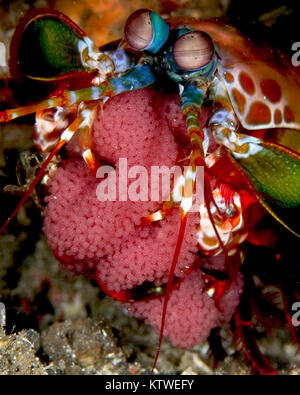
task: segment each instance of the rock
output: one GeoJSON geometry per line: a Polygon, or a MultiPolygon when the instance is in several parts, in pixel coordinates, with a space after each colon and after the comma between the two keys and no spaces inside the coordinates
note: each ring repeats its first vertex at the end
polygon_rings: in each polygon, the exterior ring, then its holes
{"type": "Polygon", "coordinates": [[[80,319],[73,322],[69,320],[62,323],[55,323],[42,333],[42,344],[43,350],[49,357],[60,374],[128,374],[128,367],[125,356],[118,346],[115,338],[110,328],[102,321],[97,321],[89,318],[87,319],[80,319]]]}
{"type": "Polygon", "coordinates": [[[4,329],[0,327],[0,375],[44,375],[48,374],[47,369],[36,355],[36,351],[39,349],[40,337],[38,333],[32,329],[20,331],[18,334],[14,334],[6,335],[4,329]]]}

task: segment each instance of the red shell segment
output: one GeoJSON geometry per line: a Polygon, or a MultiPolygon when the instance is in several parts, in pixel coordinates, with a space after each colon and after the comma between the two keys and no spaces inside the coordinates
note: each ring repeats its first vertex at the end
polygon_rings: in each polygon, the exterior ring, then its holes
{"type": "Polygon", "coordinates": [[[280,110],[278,109],[276,109],[274,115],[275,124],[280,124],[282,121],[282,114],[280,110]]]}
{"type": "Polygon", "coordinates": [[[287,123],[293,122],[295,119],[295,115],[293,111],[290,107],[286,106],[285,105],[284,112],[284,118],[287,123]]]}
{"type": "Polygon", "coordinates": [[[271,79],[265,79],[261,81],[260,85],[263,93],[267,98],[269,100],[273,103],[279,102],[281,98],[282,94],[282,91],[280,86],[275,80],[271,79]]]}
{"type": "Polygon", "coordinates": [[[234,98],[235,101],[241,114],[244,114],[246,102],[246,98],[245,97],[240,91],[235,88],[232,91],[234,98]]]}
{"type": "Polygon", "coordinates": [[[241,72],[239,75],[239,80],[242,87],[247,94],[252,95],[255,93],[255,86],[253,81],[251,77],[245,72],[241,72]]]}
{"type": "Polygon", "coordinates": [[[255,124],[259,125],[268,124],[271,120],[271,112],[268,106],[265,104],[261,102],[254,102],[251,106],[247,116],[246,121],[250,124],[255,124]]]}
{"type": "Polygon", "coordinates": [[[234,81],[234,76],[229,72],[225,72],[224,75],[225,78],[228,83],[233,83],[234,81]]]}

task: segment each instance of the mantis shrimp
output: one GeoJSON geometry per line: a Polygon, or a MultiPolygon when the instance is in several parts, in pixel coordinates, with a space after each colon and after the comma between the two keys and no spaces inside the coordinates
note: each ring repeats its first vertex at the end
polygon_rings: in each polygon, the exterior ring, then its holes
{"type": "MultiPolygon", "coordinates": [[[[173,188],[168,199],[156,210],[143,219],[145,226],[164,219],[174,210],[180,210],[180,227],[165,289],[158,348],[154,364],[156,364],[163,335],[169,298],[174,284],[174,275],[183,243],[188,217],[192,207],[198,166],[204,167],[204,203],[202,208],[198,240],[201,253],[208,256],[224,254],[228,279],[213,282],[207,291],[217,301],[235,280],[240,263],[234,264],[231,251],[244,241],[242,198],[237,184],[234,188],[234,199],[226,199],[226,194],[221,186],[212,191],[211,178],[227,179],[218,166],[225,159],[239,176],[238,181],[248,188],[254,200],[295,236],[300,237],[294,215],[300,204],[300,157],[294,144],[294,134],[300,130],[300,113],[297,105],[300,87],[300,77],[284,56],[266,47],[259,47],[245,37],[235,28],[223,22],[214,20],[165,20],[153,11],[145,9],[137,10],[127,20],[122,39],[99,48],[68,17],[55,10],[41,9],[29,13],[20,23],[12,40],[10,68],[13,77],[33,80],[54,85],[50,96],[36,103],[0,112],[0,122],[7,122],[27,114],[36,113],[35,144],[42,152],[50,152],[17,207],[1,228],[0,233],[4,230],[33,191],[55,156],[77,134],[79,150],[91,175],[95,177],[99,162],[93,150],[93,126],[99,105],[120,94],[145,88],[165,80],[177,89],[181,111],[185,120],[189,154],[181,161],[189,168],[173,188]],[[202,126],[200,119],[206,107],[211,109],[202,126]]],[[[114,293],[107,290],[108,294],[124,301],[135,299],[131,292],[114,293]]],[[[262,373],[274,371],[262,357],[263,362],[255,364],[262,373]]],[[[240,321],[235,320],[243,344],[248,345],[240,321]]],[[[100,287],[106,289],[99,276],[100,287]]]]}

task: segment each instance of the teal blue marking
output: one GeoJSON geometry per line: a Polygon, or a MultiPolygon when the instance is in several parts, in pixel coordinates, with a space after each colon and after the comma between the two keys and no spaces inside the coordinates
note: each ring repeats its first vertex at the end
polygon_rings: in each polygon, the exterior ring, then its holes
{"type": "Polygon", "coordinates": [[[114,94],[117,95],[123,92],[133,91],[134,90],[138,90],[148,86],[155,82],[155,77],[153,74],[149,65],[138,65],[130,71],[119,78],[110,78],[110,82],[114,90],[114,94]]]}
{"type": "Polygon", "coordinates": [[[197,87],[196,86],[193,82],[189,82],[186,86],[183,91],[180,98],[180,106],[183,111],[185,107],[190,106],[200,109],[203,102],[204,97],[204,93],[202,89],[197,87]]]}
{"type": "Polygon", "coordinates": [[[162,19],[157,13],[151,11],[150,15],[151,23],[152,23],[153,35],[151,42],[143,49],[152,53],[156,53],[160,50],[167,40],[169,36],[170,29],[169,24],[162,19]]]}

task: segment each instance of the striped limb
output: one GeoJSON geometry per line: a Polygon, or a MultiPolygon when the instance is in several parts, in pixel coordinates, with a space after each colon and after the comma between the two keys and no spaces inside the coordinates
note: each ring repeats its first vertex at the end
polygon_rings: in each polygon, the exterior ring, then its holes
{"type": "Polygon", "coordinates": [[[112,95],[112,91],[108,83],[104,83],[100,86],[90,87],[86,88],[75,91],[65,91],[59,96],[55,96],[34,104],[14,109],[10,109],[0,112],[0,122],[8,122],[14,119],[30,114],[34,113],[51,108],[58,107],[68,107],[76,103],[93,100],[98,100],[104,96],[108,96],[112,95]]]}
{"type": "Polygon", "coordinates": [[[43,177],[49,164],[53,158],[60,150],[64,145],[70,141],[77,131],[79,134],[79,142],[83,157],[92,173],[96,173],[96,161],[91,150],[91,133],[94,116],[96,111],[97,105],[93,104],[89,104],[79,111],[76,119],[62,133],[59,140],[42,164],[37,174],[16,208],[0,229],[0,234],[4,230],[11,221],[17,214],[20,209],[30,196],[37,184],[43,177]]]}
{"type": "Polygon", "coordinates": [[[95,101],[107,97],[112,97],[123,92],[140,89],[152,84],[155,80],[149,65],[139,65],[134,68],[119,78],[111,78],[97,86],[93,86],[73,91],[65,91],[58,96],[54,96],[40,102],[30,105],[14,109],[10,109],[0,112],[0,122],[8,122],[19,117],[38,112],[47,109],[57,107],[67,107],[77,103],[88,101],[95,101]]]}
{"type": "Polygon", "coordinates": [[[92,150],[92,135],[93,125],[95,118],[97,114],[98,104],[91,102],[87,104],[82,103],[81,106],[82,106],[81,113],[84,120],[81,124],[77,131],[78,135],[80,151],[85,162],[88,168],[91,175],[96,176],[98,166],[98,162],[92,150]]]}
{"type": "Polygon", "coordinates": [[[53,158],[66,143],[70,141],[74,134],[81,125],[84,124],[85,120],[80,114],[62,134],[58,142],[55,147],[44,161],[36,176],[30,185],[28,189],[20,201],[15,209],[12,213],[7,219],[0,229],[0,234],[4,231],[8,225],[17,214],[20,209],[30,196],[32,192],[38,183],[44,175],[47,167],[53,158]]]}
{"type": "Polygon", "coordinates": [[[145,220],[148,223],[163,219],[172,208],[180,202],[181,219],[178,237],[168,278],[162,311],[162,317],[158,345],[152,371],[156,365],[159,354],[164,331],[167,307],[171,292],[175,269],[178,261],[184,237],[187,221],[187,215],[192,207],[196,176],[197,169],[197,165],[204,163],[203,141],[204,135],[198,119],[201,108],[206,91],[206,87],[198,87],[193,83],[189,83],[182,92],[180,102],[182,110],[186,120],[187,131],[192,149],[189,158],[189,165],[186,169],[184,175],[180,177],[179,182],[175,185],[167,202],[163,203],[162,207],[156,212],[149,215],[145,220]]]}
{"type": "Polygon", "coordinates": [[[139,65],[119,78],[112,78],[106,82],[104,82],[99,86],[90,87],[75,91],[64,91],[62,95],[44,100],[36,104],[0,112],[0,122],[7,122],[18,117],[50,108],[59,107],[67,107],[80,102],[78,116],[62,133],[57,143],[43,163],[36,176],[16,208],[0,229],[0,234],[16,215],[22,206],[30,196],[36,185],[42,178],[48,166],[52,159],[66,143],[68,143],[77,131],[79,132],[79,140],[83,156],[91,172],[95,174],[96,168],[96,160],[92,152],[91,145],[92,144],[91,137],[92,126],[95,115],[98,102],[101,99],[114,96],[124,92],[143,88],[153,83],[155,79],[149,65],[139,65]],[[85,104],[83,102],[93,102],[85,104]]]}
{"type": "Polygon", "coordinates": [[[204,165],[204,159],[203,144],[204,134],[199,122],[199,116],[205,93],[206,93],[206,87],[197,87],[194,83],[189,82],[183,91],[180,98],[180,105],[186,120],[187,132],[190,142],[191,148],[191,152],[189,156],[189,162],[187,167],[185,167],[185,172],[174,187],[168,201],[164,202],[159,210],[146,217],[144,221],[149,223],[163,219],[171,211],[173,207],[178,206],[179,201],[182,212],[186,215],[191,208],[195,184],[197,165],[204,165]]]}
{"type": "Polygon", "coordinates": [[[87,164],[90,171],[95,175],[97,168],[97,163],[91,149],[91,134],[93,122],[96,112],[97,104],[93,103],[86,104],[82,104],[83,108],[79,109],[77,118],[62,132],[59,140],[42,164],[37,174],[24,195],[13,212],[0,229],[0,234],[4,230],[11,221],[17,214],[20,209],[30,196],[36,186],[43,177],[49,164],[55,155],[59,152],[61,148],[71,140],[75,133],[79,133],[79,142],[82,154],[84,159],[87,164]]]}

